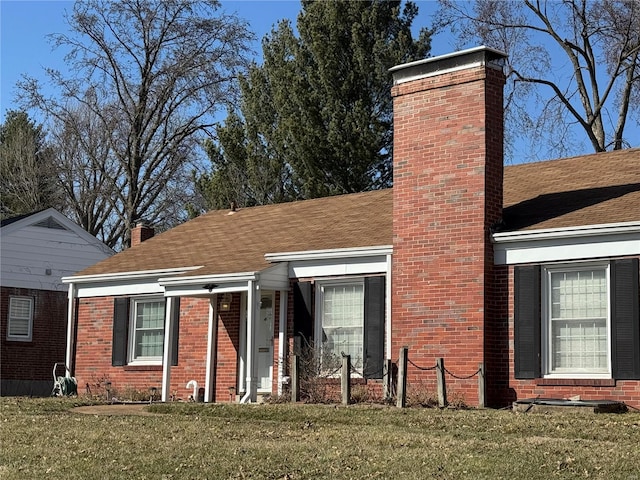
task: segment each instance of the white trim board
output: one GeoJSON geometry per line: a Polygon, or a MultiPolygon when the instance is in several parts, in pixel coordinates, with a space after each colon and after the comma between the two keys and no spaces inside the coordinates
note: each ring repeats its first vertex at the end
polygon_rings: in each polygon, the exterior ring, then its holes
{"type": "Polygon", "coordinates": [[[640,221],[621,224],[597,225],[559,229],[546,229],[527,231],[497,233],[493,235],[494,249],[494,262],[499,265],[503,265],[575,260],[640,255],[640,221]]]}

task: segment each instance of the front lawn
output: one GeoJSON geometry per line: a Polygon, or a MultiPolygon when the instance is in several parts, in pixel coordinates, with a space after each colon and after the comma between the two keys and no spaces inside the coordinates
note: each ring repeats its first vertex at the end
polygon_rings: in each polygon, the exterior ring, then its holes
{"type": "Polygon", "coordinates": [[[152,409],[154,416],[84,415],[68,410],[82,401],[56,398],[44,399],[1,398],[2,417],[0,428],[0,479],[242,479],[360,479],[369,478],[392,479],[510,479],[591,478],[640,480],[640,413],[594,415],[519,413],[507,411],[479,410],[400,409],[374,406],[247,405],[155,404],[152,409]]]}

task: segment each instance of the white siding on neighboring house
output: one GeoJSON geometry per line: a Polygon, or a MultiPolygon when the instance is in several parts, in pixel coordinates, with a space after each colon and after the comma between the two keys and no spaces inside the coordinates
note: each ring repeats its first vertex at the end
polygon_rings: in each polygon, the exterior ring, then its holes
{"type": "Polygon", "coordinates": [[[71,275],[112,255],[112,250],[55,210],[48,209],[4,226],[0,230],[0,274],[2,286],[46,290],[67,291],[68,285],[61,283],[62,277],[71,275]]]}

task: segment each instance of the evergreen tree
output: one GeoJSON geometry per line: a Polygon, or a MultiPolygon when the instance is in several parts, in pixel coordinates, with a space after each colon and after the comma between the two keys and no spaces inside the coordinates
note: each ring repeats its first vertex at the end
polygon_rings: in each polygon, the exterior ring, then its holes
{"type": "Polygon", "coordinates": [[[388,71],[392,66],[426,57],[430,47],[430,33],[423,29],[415,41],[410,29],[418,8],[410,2],[374,0],[368,1],[326,1],[304,0],[297,21],[298,37],[288,21],[282,21],[263,41],[264,64],[253,66],[241,82],[242,101],[239,115],[231,115],[219,130],[218,146],[210,151],[213,173],[199,178],[198,188],[205,198],[205,208],[225,208],[232,201],[241,206],[356,192],[390,186],[392,179],[392,121],[391,76],[388,71]]]}

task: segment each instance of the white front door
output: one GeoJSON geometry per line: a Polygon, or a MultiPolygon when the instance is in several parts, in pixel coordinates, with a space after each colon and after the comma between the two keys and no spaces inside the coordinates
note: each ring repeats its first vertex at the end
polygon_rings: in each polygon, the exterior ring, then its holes
{"type": "Polygon", "coordinates": [[[258,391],[271,393],[272,389],[273,355],[274,323],[274,292],[262,292],[260,299],[260,312],[259,316],[256,320],[255,338],[256,344],[256,356],[258,391]]]}

